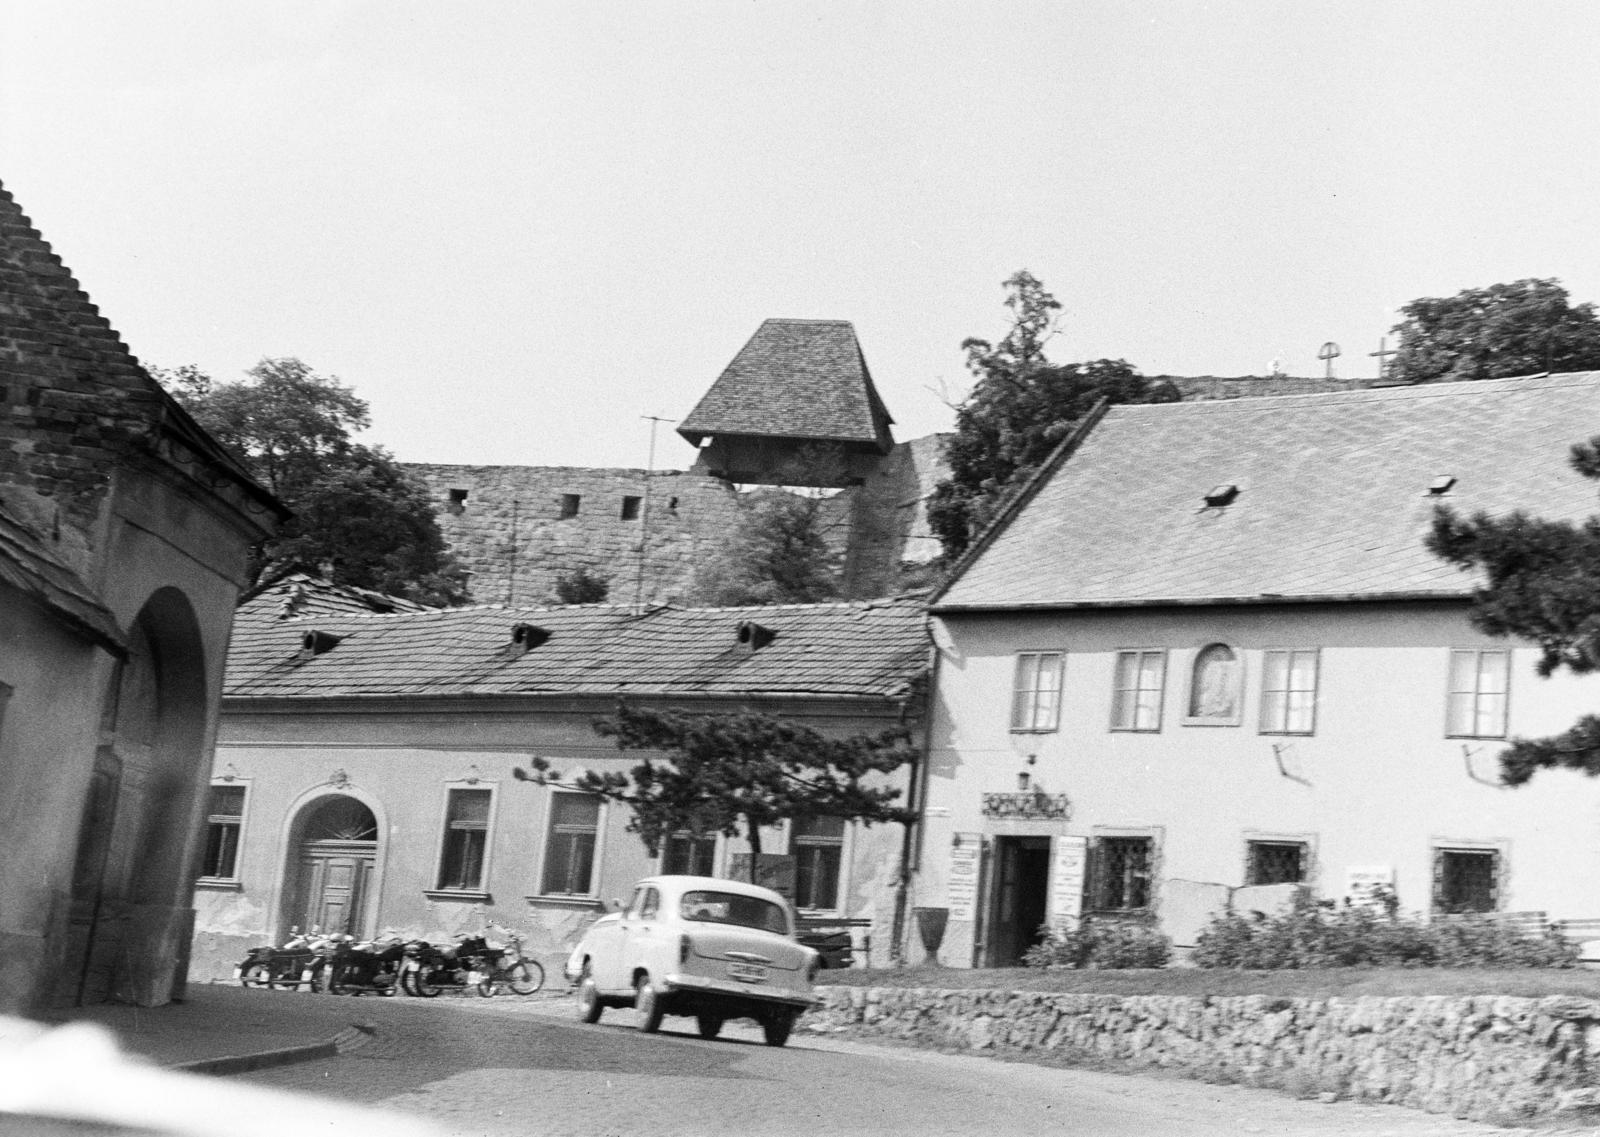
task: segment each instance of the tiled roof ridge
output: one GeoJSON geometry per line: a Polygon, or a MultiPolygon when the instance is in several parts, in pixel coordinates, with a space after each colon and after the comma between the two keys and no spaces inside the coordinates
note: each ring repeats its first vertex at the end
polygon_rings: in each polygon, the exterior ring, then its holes
{"type": "Polygon", "coordinates": [[[920,601],[926,589],[890,597],[748,606],[694,606],[675,604],[656,604],[638,612],[632,604],[600,602],[585,604],[526,606],[497,602],[393,612],[310,613],[284,618],[281,623],[318,620],[361,621],[403,618],[437,618],[470,613],[497,612],[512,616],[527,616],[574,611],[590,611],[643,618],[665,612],[718,614],[727,613],[748,614],[772,612],[835,610],[860,612],[909,606],[920,601]]]}
{"type": "Polygon", "coordinates": [[[769,317],[764,319],[763,323],[770,324],[795,324],[845,326],[849,327],[853,326],[853,322],[845,319],[829,318],[775,317],[769,317]]]}
{"type": "Polygon", "coordinates": [[[1558,388],[1600,383],[1600,370],[1556,373],[1542,372],[1503,378],[1359,388],[1340,391],[1326,391],[1258,396],[1247,399],[1196,399],[1165,403],[1119,404],[1108,409],[1108,415],[1123,417],[1134,412],[1224,414],[1262,413],[1287,404],[1336,406],[1346,404],[1448,397],[1465,393],[1485,394],[1552,387],[1558,388]]]}

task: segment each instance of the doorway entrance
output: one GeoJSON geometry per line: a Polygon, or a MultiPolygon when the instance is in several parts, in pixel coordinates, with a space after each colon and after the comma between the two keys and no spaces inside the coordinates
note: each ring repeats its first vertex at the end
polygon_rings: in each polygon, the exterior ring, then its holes
{"type": "Polygon", "coordinates": [[[290,884],[280,922],[280,940],[287,937],[290,927],[367,938],[370,921],[367,909],[374,893],[372,885],[377,857],[377,822],[370,808],[353,797],[335,794],[307,806],[294,849],[290,884]]]}
{"type": "Polygon", "coordinates": [[[994,837],[991,898],[986,967],[1020,967],[1024,953],[1038,941],[1047,916],[1048,885],[1050,861],[1050,837],[994,837]]]}

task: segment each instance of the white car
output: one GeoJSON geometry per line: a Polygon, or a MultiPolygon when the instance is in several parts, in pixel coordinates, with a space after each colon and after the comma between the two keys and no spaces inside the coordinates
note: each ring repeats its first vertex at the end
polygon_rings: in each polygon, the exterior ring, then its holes
{"type": "Polygon", "coordinates": [[[795,941],[794,911],[778,892],[738,881],[696,876],[656,876],[639,881],[627,906],[598,919],[587,931],[565,964],[567,977],[576,983],[579,1018],[588,1023],[597,1022],[607,1007],[635,1007],[642,1031],[657,1032],[665,1015],[695,1016],[701,1037],[716,1038],[726,1020],[749,1017],[761,1025],[767,1045],[784,1046],[799,1015],[813,1003],[812,982],[821,965],[818,952],[795,941]]]}

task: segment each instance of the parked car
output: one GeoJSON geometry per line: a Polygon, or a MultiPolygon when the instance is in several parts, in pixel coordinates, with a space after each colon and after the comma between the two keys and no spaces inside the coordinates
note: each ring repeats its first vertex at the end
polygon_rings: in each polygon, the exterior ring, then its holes
{"type": "Polygon", "coordinates": [[[665,1015],[694,1016],[701,1038],[716,1038],[727,1020],[750,1017],[762,1027],[767,1045],[784,1046],[799,1015],[813,1003],[812,982],[822,963],[818,952],[796,941],[794,912],[780,893],[733,880],[691,876],[656,876],[639,881],[628,904],[594,922],[568,959],[565,974],[576,984],[578,1013],[582,1022],[597,1022],[607,1007],[635,1007],[642,1031],[657,1032],[665,1015]]]}

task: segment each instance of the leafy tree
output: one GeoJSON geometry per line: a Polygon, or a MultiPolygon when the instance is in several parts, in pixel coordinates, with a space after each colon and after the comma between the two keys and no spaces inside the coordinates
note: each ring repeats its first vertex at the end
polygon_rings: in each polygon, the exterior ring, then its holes
{"type": "Polygon", "coordinates": [[[739,606],[821,602],[837,598],[840,592],[835,569],[836,557],[825,536],[824,498],[770,487],[748,493],[739,500],[739,518],[729,534],[696,570],[692,593],[694,603],[711,606],[739,606]]]}
{"type": "Polygon", "coordinates": [[[1055,333],[1058,302],[1031,273],[1021,269],[1005,282],[1006,305],[1012,312],[1012,327],[998,344],[972,337],[962,343],[976,384],[957,408],[956,429],[945,452],[951,476],[938,484],[929,502],[929,521],[948,561],[961,554],[993,518],[1006,496],[1038,469],[1077,422],[1103,399],[1113,403],[1172,402],[1181,397],[1173,384],[1145,379],[1125,361],[1104,359],[1080,364],[1053,364],[1045,356],[1045,346],[1055,333]]]}
{"type": "Polygon", "coordinates": [[[1489,379],[1553,371],[1600,369],[1600,320],[1592,303],[1571,305],[1566,289],[1555,279],[1530,278],[1463,291],[1450,298],[1419,298],[1401,309],[1404,319],[1391,330],[1399,335],[1399,350],[1390,367],[1389,377],[1409,383],[1489,379]]]}
{"type": "Polygon", "coordinates": [[[257,580],[297,564],[317,566],[335,581],[437,605],[465,601],[464,574],[447,551],[426,487],[408,474],[384,449],[353,442],[351,433],[369,426],[368,405],[335,377],[319,375],[297,358],[264,359],[249,371],[247,381],[219,384],[193,366],[151,372],[217,440],[234,452],[256,477],[293,511],[295,515],[257,555],[253,568],[257,580]]]}
{"type": "MultiPolygon", "coordinates": [[[[868,783],[913,761],[915,751],[905,729],[833,739],[809,727],[769,715],[750,712],[691,714],[621,704],[614,718],[594,723],[595,730],[625,751],[654,751],[665,758],[646,757],[626,773],[588,771],[565,784],[628,806],[633,813],[628,825],[654,857],[668,836],[686,830],[697,835],[745,836],[751,848],[750,877],[754,883],[763,827],[805,816],[832,816],[867,823],[911,820],[911,812],[894,804],[901,792],[895,787],[868,783]]],[[[532,772],[517,767],[515,777],[547,784],[561,779],[546,759],[535,757],[532,772]]]]}
{"type": "Polygon", "coordinates": [[[601,603],[607,599],[610,589],[610,579],[592,571],[586,566],[580,566],[570,571],[557,575],[554,584],[554,591],[557,602],[564,605],[601,603]]]}
{"type": "MultiPolygon", "coordinates": [[[[1580,675],[1600,669],[1600,516],[1577,523],[1539,519],[1520,511],[1499,518],[1480,512],[1466,519],[1446,507],[1437,508],[1427,544],[1431,552],[1465,570],[1480,569],[1488,582],[1474,592],[1473,624],[1490,635],[1529,639],[1541,646],[1538,674],[1547,677],[1561,668],[1580,675]]],[[[1600,777],[1600,716],[1585,715],[1565,733],[1544,739],[1515,739],[1500,755],[1502,781],[1509,785],[1525,784],[1539,768],[1569,768],[1600,777]]],[[[1600,481],[1600,436],[1571,447],[1571,466],[1584,477],[1600,481]]]]}

